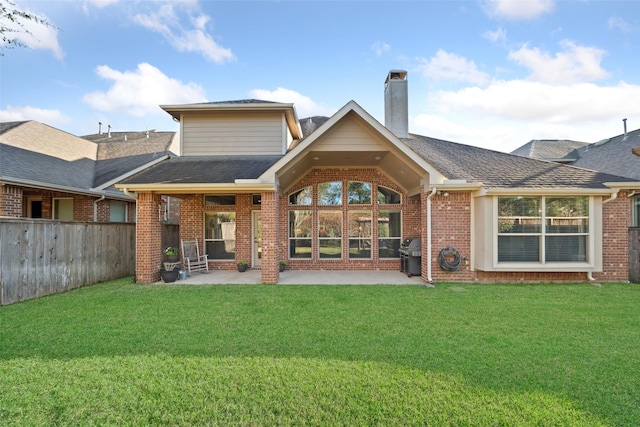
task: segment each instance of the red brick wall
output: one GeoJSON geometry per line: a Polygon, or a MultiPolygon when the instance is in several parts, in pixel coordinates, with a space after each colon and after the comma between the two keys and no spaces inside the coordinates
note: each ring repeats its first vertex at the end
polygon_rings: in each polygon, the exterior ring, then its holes
{"type": "Polygon", "coordinates": [[[605,281],[629,281],[628,261],[629,255],[629,233],[628,228],[632,226],[632,198],[628,197],[628,192],[620,192],[616,199],[603,205],[603,273],[593,273],[594,279],[605,281]]]}
{"type": "Polygon", "coordinates": [[[159,219],[158,210],[158,206],[160,203],[160,196],[153,193],[139,193],[137,203],[136,247],[136,282],[146,284],[157,282],[160,278],[159,273],[163,257],[162,250],[162,224],[159,219]]]}
{"type": "MultiPolygon", "coordinates": [[[[431,241],[432,251],[431,257],[432,265],[432,277],[434,281],[469,281],[473,279],[473,275],[470,269],[471,261],[471,236],[470,232],[471,216],[471,196],[469,192],[449,192],[439,192],[431,198],[432,237],[431,241]],[[458,269],[454,271],[447,271],[440,268],[439,263],[439,254],[442,249],[447,247],[455,248],[463,259],[458,269]]],[[[424,211],[426,216],[426,202],[424,211]]],[[[428,255],[423,252],[423,257],[428,255]]],[[[423,269],[427,267],[423,264],[423,269]]]]}
{"type": "MultiPolygon", "coordinates": [[[[98,201],[100,197],[94,196],[89,196],[63,192],[44,190],[8,185],[3,185],[0,201],[0,215],[14,217],[23,217],[26,213],[24,210],[24,204],[28,196],[40,196],[42,199],[42,218],[49,219],[53,218],[53,199],[58,198],[68,198],[73,199],[73,221],[79,221],[90,222],[94,221],[94,202],[98,201]]],[[[96,221],[101,222],[109,222],[110,199],[106,199],[101,201],[97,202],[97,216],[96,221]]],[[[131,213],[128,218],[128,222],[134,222],[134,218],[133,214],[135,207],[135,202],[127,202],[131,213]]]]}
{"type": "Polygon", "coordinates": [[[285,258],[280,258],[278,245],[279,237],[278,217],[279,209],[279,199],[274,192],[263,192],[261,196],[262,243],[262,266],[261,279],[263,284],[277,284],[279,276],[279,260],[285,258]]]}
{"type": "Polygon", "coordinates": [[[23,215],[22,199],[23,193],[21,187],[9,185],[1,185],[2,190],[0,193],[0,216],[15,217],[22,217],[23,215]]]}

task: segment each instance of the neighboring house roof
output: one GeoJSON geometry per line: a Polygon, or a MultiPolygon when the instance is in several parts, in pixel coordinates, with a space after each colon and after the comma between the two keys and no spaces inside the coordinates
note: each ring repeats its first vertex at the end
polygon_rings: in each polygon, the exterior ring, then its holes
{"type": "Polygon", "coordinates": [[[2,151],[0,158],[0,175],[4,181],[15,180],[59,187],[82,189],[87,190],[93,187],[94,168],[97,149],[95,144],[49,126],[35,121],[26,121],[3,124],[4,131],[0,134],[0,144],[2,151]]]}
{"type": "Polygon", "coordinates": [[[119,184],[149,184],[153,183],[172,184],[211,184],[232,183],[238,179],[256,179],[266,170],[279,160],[282,156],[241,156],[205,156],[172,158],[159,163],[124,180],[119,184]]]}
{"type": "Polygon", "coordinates": [[[574,166],[586,168],[623,176],[640,181],[640,157],[634,155],[633,150],[640,147],[640,129],[639,129],[579,148],[568,154],[567,157],[577,159],[571,163],[574,166]]]}
{"type": "Polygon", "coordinates": [[[34,121],[0,123],[0,180],[21,185],[91,194],[105,194],[114,198],[129,199],[121,192],[111,187],[112,181],[116,181],[140,168],[147,166],[167,157],[176,132],[149,132],[149,139],[146,132],[111,133],[111,138],[106,134],[91,135],[81,138],[44,124],[34,121]]]}
{"type": "Polygon", "coordinates": [[[177,132],[158,132],[154,130],[143,132],[115,132],[87,135],[81,137],[97,144],[97,158],[95,169],[94,186],[99,187],[140,167],[172,154],[171,147],[177,132]]]}
{"type": "Polygon", "coordinates": [[[604,182],[624,182],[633,180],[614,175],[510,154],[418,135],[410,134],[410,138],[403,140],[411,149],[423,158],[450,180],[464,180],[468,182],[481,182],[485,188],[584,188],[602,189],[606,188],[604,182]]]}
{"type": "Polygon", "coordinates": [[[306,118],[300,120],[300,125],[302,129],[303,137],[307,137],[313,133],[316,129],[327,121],[330,117],[320,116],[314,116],[306,118]]]}
{"type": "Polygon", "coordinates": [[[542,160],[559,161],[568,162],[572,160],[566,156],[578,148],[588,145],[590,143],[568,140],[533,140],[511,152],[511,154],[542,160]]]}

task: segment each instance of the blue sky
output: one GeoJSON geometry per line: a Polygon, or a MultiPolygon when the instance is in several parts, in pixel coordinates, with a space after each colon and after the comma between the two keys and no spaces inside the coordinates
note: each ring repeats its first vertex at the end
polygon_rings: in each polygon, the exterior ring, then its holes
{"type": "Polygon", "coordinates": [[[390,69],[408,70],[410,132],[472,145],[508,152],[533,139],[568,139],[593,142],[623,133],[623,117],[630,131],[640,127],[640,3],[636,0],[617,1],[569,0],[387,1],[143,1],[129,0],[41,1],[14,0],[17,6],[46,18],[59,30],[34,26],[31,36],[23,35],[30,49],[3,49],[0,59],[0,121],[37,120],[76,135],[97,133],[99,121],[116,131],[177,130],[177,125],[158,105],[253,98],[295,103],[299,118],[332,114],[353,99],[375,118],[384,124],[383,82],[390,69]]]}

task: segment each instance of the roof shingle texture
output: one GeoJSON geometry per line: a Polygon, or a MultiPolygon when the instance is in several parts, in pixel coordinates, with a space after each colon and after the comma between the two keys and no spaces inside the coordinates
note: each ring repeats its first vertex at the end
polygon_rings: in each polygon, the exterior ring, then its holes
{"type": "Polygon", "coordinates": [[[458,179],[470,182],[481,182],[486,188],[509,188],[513,187],[530,188],[592,188],[605,189],[604,182],[623,182],[632,180],[620,176],[528,158],[447,141],[411,134],[408,139],[403,140],[410,148],[449,179],[458,179]]]}
{"type": "Polygon", "coordinates": [[[569,140],[533,140],[513,151],[512,154],[538,159],[549,160],[554,159],[562,159],[574,150],[587,145],[589,143],[569,140]]]}
{"type": "Polygon", "coordinates": [[[226,155],[222,156],[182,157],[172,158],[157,164],[127,179],[123,180],[121,184],[150,184],[154,183],[167,184],[207,184],[232,183],[237,179],[255,179],[261,176],[265,171],[283,157],[281,156],[241,156],[226,155]]]}
{"type": "Polygon", "coordinates": [[[614,137],[607,140],[585,146],[577,149],[567,155],[570,158],[577,158],[577,160],[571,163],[574,166],[597,170],[608,173],[628,177],[640,182],[640,157],[633,154],[632,150],[640,146],[640,129],[618,136],[614,137]]]}

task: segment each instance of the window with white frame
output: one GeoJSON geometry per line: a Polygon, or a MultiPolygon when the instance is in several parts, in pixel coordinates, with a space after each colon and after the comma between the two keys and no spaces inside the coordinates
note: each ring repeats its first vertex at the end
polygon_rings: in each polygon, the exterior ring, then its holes
{"type": "Polygon", "coordinates": [[[297,205],[308,206],[312,204],[312,197],[313,195],[311,186],[308,186],[297,191],[293,193],[289,196],[289,205],[297,205]]]}
{"type": "Polygon", "coordinates": [[[497,199],[498,211],[497,255],[499,263],[519,262],[540,263],[569,262],[587,262],[589,257],[588,251],[590,234],[589,198],[585,196],[504,196],[497,199]]]}
{"type": "Polygon", "coordinates": [[[209,260],[234,260],[236,247],[236,212],[205,212],[205,244],[206,252],[209,260]]]}
{"type": "Polygon", "coordinates": [[[633,226],[636,227],[640,227],[640,195],[635,195],[633,199],[633,226]]]}
{"type": "Polygon", "coordinates": [[[401,194],[391,189],[382,186],[378,186],[377,194],[377,198],[378,204],[385,204],[396,205],[401,204],[402,199],[401,194]]]}

